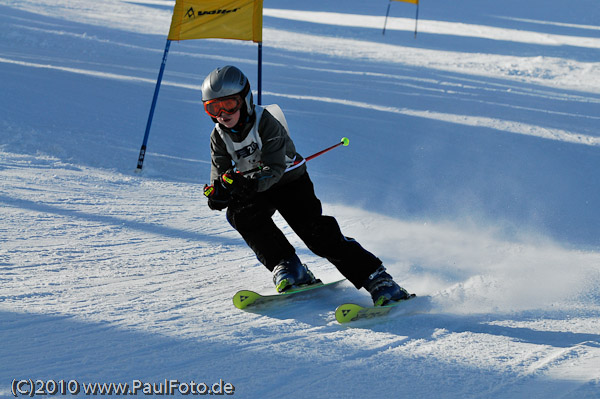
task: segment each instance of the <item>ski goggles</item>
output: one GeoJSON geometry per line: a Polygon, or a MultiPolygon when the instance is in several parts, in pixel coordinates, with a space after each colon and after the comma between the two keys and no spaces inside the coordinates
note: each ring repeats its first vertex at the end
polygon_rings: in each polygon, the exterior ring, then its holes
{"type": "Polygon", "coordinates": [[[230,115],[238,111],[241,107],[243,103],[242,99],[240,95],[236,94],[236,95],[209,100],[204,102],[204,107],[207,114],[214,118],[218,118],[223,112],[230,115]]]}

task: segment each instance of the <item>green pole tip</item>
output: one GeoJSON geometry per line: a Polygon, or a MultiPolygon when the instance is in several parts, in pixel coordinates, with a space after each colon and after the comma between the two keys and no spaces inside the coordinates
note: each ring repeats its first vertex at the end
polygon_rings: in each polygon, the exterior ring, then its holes
{"type": "Polygon", "coordinates": [[[343,137],[341,140],[341,141],[343,144],[343,146],[348,146],[349,144],[349,139],[347,137],[343,137]]]}

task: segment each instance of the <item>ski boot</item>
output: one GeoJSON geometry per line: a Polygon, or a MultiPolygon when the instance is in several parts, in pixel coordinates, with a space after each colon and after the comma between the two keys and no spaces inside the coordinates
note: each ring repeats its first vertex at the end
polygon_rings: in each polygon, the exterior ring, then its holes
{"type": "Polygon", "coordinates": [[[273,281],[278,292],[283,292],[291,288],[303,285],[309,285],[317,282],[314,276],[306,266],[307,265],[302,264],[296,254],[288,259],[281,261],[282,262],[273,269],[273,281]]]}
{"type": "Polygon", "coordinates": [[[411,296],[404,288],[400,287],[386,271],[385,267],[382,265],[372,274],[369,277],[363,284],[365,289],[370,292],[373,302],[375,306],[382,306],[394,301],[398,301],[407,299],[411,296]]]}

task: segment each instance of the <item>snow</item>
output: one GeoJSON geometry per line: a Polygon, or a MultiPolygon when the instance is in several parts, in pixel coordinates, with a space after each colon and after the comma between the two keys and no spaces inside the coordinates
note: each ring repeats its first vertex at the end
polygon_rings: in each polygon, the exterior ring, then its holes
{"type": "MultiPolygon", "coordinates": [[[[205,76],[217,66],[236,64],[256,83],[256,44],[238,41],[203,40],[172,43],[142,173],[134,173],[174,2],[157,0],[0,0],[0,342],[0,397],[10,397],[13,379],[158,384],[171,380],[233,384],[235,397],[392,398],[600,398],[600,176],[598,172],[600,101],[600,11],[595,0],[579,0],[577,5],[537,0],[497,2],[466,0],[459,6],[438,0],[421,2],[419,32],[414,39],[414,5],[393,2],[385,35],[381,35],[387,2],[264,1],[263,102],[281,105],[300,153],[308,156],[349,136],[350,143],[309,162],[308,168],[326,213],[336,216],[344,231],[380,257],[398,282],[419,296],[388,318],[342,326],[334,321],[333,310],[343,302],[369,303],[368,294],[346,283],[283,306],[247,312],[234,309],[230,298],[238,288],[274,292],[270,278],[220,212],[209,211],[201,191],[210,169],[208,142],[211,122],[201,109],[199,88],[205,76]]],[[[324,282],[341,278],[332,265],[310,253],[287,226],[277,219],[304,261],[324,282]]]]}

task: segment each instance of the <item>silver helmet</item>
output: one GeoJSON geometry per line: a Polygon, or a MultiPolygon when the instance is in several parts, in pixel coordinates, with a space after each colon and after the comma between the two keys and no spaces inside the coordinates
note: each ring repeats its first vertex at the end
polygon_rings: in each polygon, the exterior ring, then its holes
{"type": "Polygon", "coordinates": [[[228,65],[214,70],[206,77],[202,85],[202,102],[229,96],[239,93],[244,100],[247,108],[248,115],[252,115],[254,108],[253,100],[249,81],[242,71],[236,67],[228,65]]]}

